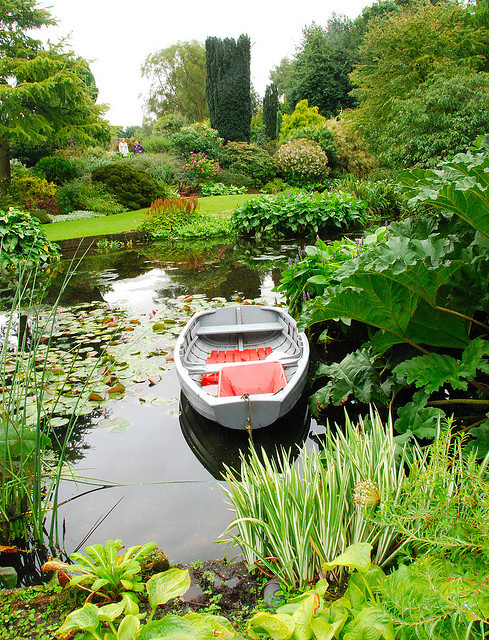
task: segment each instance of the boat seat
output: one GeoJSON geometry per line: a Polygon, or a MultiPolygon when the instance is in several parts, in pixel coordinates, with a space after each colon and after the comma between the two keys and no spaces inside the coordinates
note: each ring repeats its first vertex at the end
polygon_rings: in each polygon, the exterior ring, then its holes
{"type": "Polygon", "coordinates": [[[217,397],[241,396],[244,394],[248,394],[252,395],[257,394],[276,393],[282,389],[287,385],[287,379],[282,365],[278,362],[263,361],[250,363],[243,366],[235,366],[223,367],[219,375],[217,397]]]}
{"type": "Polygon", "coordinates": [[[226,334],[257,333],[263,333],[283,330],[283,325],[279,321],[275,322],[254,323],[244,324],[236,324],[212,326],[198,326],[196,333],[199,336],[208,336],[226,334]]]}
{"type": "Polygon", "coordinates": [[[245,362],[263,360],[272,353],[272,348],[268,346],[264,348],[255,348],[240,350],[236,349],[226,350],[212,350],[206,361],[207,364],[217,364],[226,363],[245,362]]]}

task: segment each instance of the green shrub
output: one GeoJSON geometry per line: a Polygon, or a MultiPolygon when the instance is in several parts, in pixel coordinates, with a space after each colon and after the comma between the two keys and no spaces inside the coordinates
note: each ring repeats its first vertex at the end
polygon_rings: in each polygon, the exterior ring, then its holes
{"type": "Polygon", "coordinates": [[[60,211],[65,215],[77,210],[90,210],[97,213],[108,214],[114,214],[123,212],[126,208],[119,203],[112,193],[107,192],[103,184],[93,184],[87,176],[82,178],[78,178],[59,187],[56,195],[57,201],[60,211]]]}
{"type": "Polygon", "coordinates": [[[119,203],[131,210],[136,210],[150,205],[159,195],[158,183],[149,174],[134,169],[126,163],[119,162],[97,168],[92,173],[92,180],[96,183],[102,183],[115,197],[119,203]]]}
{"type": "Polygon", "coordinates": [[[153,134],[156,136],[160,136],[167,138],[174,133],[178,132],[188,123],[185,117],[179,113],[169,113],[159,118],[153,128],[153,134]]]}
{"type": "Polygon", "coordinates": [[[73,179],[79,175],[80,173],[79,169],[71,163],[71,161],[65,158],[57,156],[44,156],[35,166],[34,171],[42,177],[58,186],[73,179]]]}
{"type": "Polygon", "coordinates": [[[280,136],[280,140],[286,139],[294,129],[299,129],[305,127],[315,127],[324,125],[326,121],[326,118],[319,114],[317,106],[309,107],[308,100],[304,99],[297,103],[292,114],[283,114],[280,136]]]}
{"type": "Polygon", "coordinates": [[[172,142],[168,137],[162,135],[149,138],[145,138],[142,143],[147,153],[164,153],[169,151],[172,147],[172,142]]]}
{"type": "Polygon", "coordinates": [[[191,151],[198,153],[199,151],[210,157],[219,158],[221,153],[223,140],[219,136],[218,131],[200,123],[194,123],[171,135],[170,140],[172,144],[178,152],[182,153],[186,156],[189,156],[191,151]]]}
{"type": "Polygon", "coordinates": [[[41,228],[39,222],[28,213],[12,208],[7,211],[0,211],[0,270],[14,270],[21,265],[31,268],[37,265],[46,266],[52,261],[59,258],[59,251],[57,246],[49,242],[41,228]]]}
{"type": "Polygon", "coordinates": [[[238,187],[234,185],[226,185],[223,183],[216,183],[209,185],[203,185],[201,188],[201,195],[204,196],[229,195],[246,193],[246,187],[238,187]]]}
{"type": "Polygon", "coordinates": [[[305,186],[310,182],[324,179],[329,174],[328,158],[318,143],[301,138],[282,144],[277,153],[277,159],[279,167],[285,180],[291,184],[297,186],[305,186]]]}
{"type": "Polygon", "coordinates": [[[236,229],[241,233],[248,235],[259,234],[267,236],[281,235],[310,236],[328,232],[332,230],[345,229],[357,224],[364,224],[368,218],[366,206],[350,194],[325,192],[321,194],[317,193],[298,192],[294,193],[285,192],[274,196],[262,196],[255,199],[251,199],[236,209],[233,215],[233,221],[236,229]]]}
{"type": "Polygon", "coordinates": [[[245,142],[229,142],[223,149],[221,163],[223,167],[235,173],[244,175],[250,178],[253,186],[259,187],[275,177],[277,172],[277,168],[274,158],[265,150],[253,144],[249,144],[245,142]]]}
{"type": "Polygon", "coordinates": [[[95,169],[101,166],[109,165],[109,161],[106,156],[103,156],[87,154],[85,155],[78,156],[71,158],[72,164],[79,170],[80,174],[91,173],[95,169]]]}
{"type": "Polygon", "coordinates": [[[53,198],[56,193],[56,186],[52,183],[43,178],[27,173],[19,176],[13,176],[9,190],[10,195],[18,202],[28,207],[40,200],[45,200],[53,198]]]}
{"type": "Polygon", "coordinates": [[[253,178],[247,175],[229,169],[221,168],[220,181],[226,185],[234,185],[238,187],[243,187],[246,189],[252,188],[254,184],[253,178]]]}
{"type": "Polygon", "coordinates": [[[197,198],[174,197],[172,198],[159,198],[152,202],[150,207],[146,213],[140,228],[150,235],[154,235],[159,231],[169,231],[178,225],[187,224],[193,217],[198,204],[197,198]]]}
{"type": "Polygon", "coordinates": [[[408,213],[407,203],[407,199],[396,184],[385,180],[376,180],[360,179],[356,180],[353,176],[348,176],[335,182],[334,189],[351,193],[364,202],[374,217],[392,220],[402,217],[408,213]]]}
{"type": "Polygon", "coordinates": [[[172,153],[168,153],[146,154],[136,154],[124,160],[125,163],[137,170],[145,171],[160,184],[167,185],[174,184],[181,170],[182,163],[181,158],[172,153]]]}
{"type": "Polygon", "coordinates": [[[269,194],[274,194],[288,190],[290,187],[290,185],[280,178],[274,178],[273,180],[265,184],[261,189],[262,192],[269,194]]]}

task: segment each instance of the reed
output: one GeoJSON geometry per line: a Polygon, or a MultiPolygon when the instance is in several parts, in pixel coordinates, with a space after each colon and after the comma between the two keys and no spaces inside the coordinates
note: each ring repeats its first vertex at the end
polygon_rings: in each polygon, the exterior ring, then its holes
{"type": "MultiPolygon", "coordinates": [[[[38,281],[38,271],[30,273],[24,269],[19,271],[17,287],[6,320],[5,333],[0,349],[0,542],[6,544],[19,541],[26,545],[59,545],[57,526],[57,493],[66,458],[66,448],[76,422],[76,407],[74,408],[62,441],[58,441],[50,422],[57,409],[57,400],[46,396],[48,384],[53,375],[48,357],[60,298],[74,270],[72,265],[53,306],[49,309],[43,309],[37,301],[43,297],[42,286],[38,281]],[[30,332],[20,333],[16,330],[20,317],[29,317],[30,332]],[[49,531],[44,530],[48,512],[53,514],[49,531]]],[[[76,351],[70,355],[71,362],[62,377],[68,379],[77,355],[76,351]]],[[[63,389],[63,378],[58,383],[63,389]]]]}
{"type": "Polygon", "coordinates": [[[399,499],[407,460],[405,450],[399,450],[393,438],[391,421],[384,425],[378,415],[372,411],[369,418],[354,425],[347,416],[343,432],[334,432],[328,427],[323,448],[308,450],[302,447],[295,463],[290,451],[282,451],[275,460],[252,447],[248,456],[243,456],[240,473],[227,468],[224,476],[229,485],[223,489],[236,515],[223,535],[230,534],[224,542],[239,546],[248,566],[277,577],[288,586],[303,588],[323,574],[322,563],[331,561],[353,543],[368,542],[374,546],[374,561],[381,566],[391,560],[400,549],[398,538],[393,529],[373,523],[369,513],[370,509],[382,509],[382,501],[387,498],[391,501],[399,499]]]}

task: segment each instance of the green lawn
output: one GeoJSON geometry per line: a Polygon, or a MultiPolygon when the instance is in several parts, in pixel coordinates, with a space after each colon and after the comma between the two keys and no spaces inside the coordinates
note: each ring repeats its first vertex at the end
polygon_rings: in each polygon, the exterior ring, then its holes
{"type": "MultiPolygon", "coordinates": [[[[53,223],[42,225],[47,237],[51,241],[59,241],[87,237],[108,235],[128,232],[137,230],[147,209],[143,209],[114,215],[68,222],[53,223]]],[[[198,211],[205,213],[213,214],[233,210],[251,197],[257,197],[253,194],[246,194],[242,195],[214,196],[199,199],[198,211]]]]}

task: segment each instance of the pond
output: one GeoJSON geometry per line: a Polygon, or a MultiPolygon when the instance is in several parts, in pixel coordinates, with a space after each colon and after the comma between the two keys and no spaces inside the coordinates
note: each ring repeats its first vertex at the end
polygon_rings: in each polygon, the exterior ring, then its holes
{"type": "MultiPolygon", "coordinates": [[[[220,488],[223,465],[236,466],[239,462],[239,451],[248,447],[248,434],[226,429],[199,417],[180,394],[179,385],[171,359],[171,349],[183,321],[179,318],[169,334],[140,334],[144,347],[133,347],[138,344],[137,336],[131,346],[131,375],[127,376],[125,395],[99,403],[80,418],[70,443],[70,460],[79,478],[90,478],[92,482],[62,482],[60,489],[59,524],[67,554],[92,543],[121,538],[126,547],[155,540],[173,562],[185,563],[224,556],[225,548],[215,544],[233,516],[220,488]],[[134,361],[149,367],[148,349],[158,365],[142,375],[134,371],[134,361]]],[[[282,243],[264,247],[244,242],[207,242],[140,245],[116,251],[90,251],[78,264],[60,302],[79,318],[106,302],[114,312],[121,308],[138,330],[147,320],[185,309],[185,319],[191,314],[197,304],[211,306],[247,301],[275,304],[282,298],[272,290],[279,281],[281,270],[298,251],[295,243],[282,243]]],[[[288,417],[273,426],[253,432],[254,444],[272,453],[277,447],[313,442],[314,433],[325,432],[309,415],[306,397],[288,417]]],[[[53,301],[57,293],[56,285],[49,295],[53,301]]],[[[70,262],[67,258],[61,265],[65,272],[70,262]]],[[[231,558],[239,552],[234,548],[231,558]]],[[[58,286],[63,277],[60,272],[58,286]]]]}

